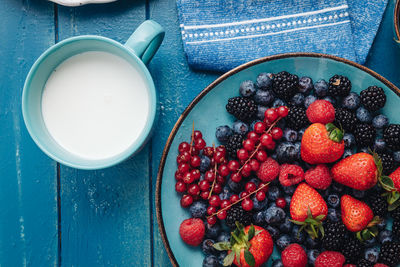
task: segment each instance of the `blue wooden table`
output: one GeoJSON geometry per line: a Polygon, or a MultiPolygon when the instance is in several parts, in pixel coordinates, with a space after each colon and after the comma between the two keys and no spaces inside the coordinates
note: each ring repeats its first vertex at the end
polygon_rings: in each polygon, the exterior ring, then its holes
{"type": "MultiPolygon", "coordinates": [[[[0,266],[55,266],[169,266],[170,264],[159,234],[155,213],[154,195],[157,170],[164,144],[175,122],[188,103],[207,85],[217,77],[216,73],[192,72],[187,65],[180,38],[175,0],[120,0],[110,4],[85,6],[77,8],[69,8],[58,6],[45,0],[0,0],[0,208],[0,266]],[[36,58],[47,48],[60,40],[73,36],[85,34],[101,35],[123,42],[142,21],[149,18],[158,21],[166,30],[166,37],[160,49],[149,66],[159,93],[159,121],[152,140],[138,155],[113,168],[97,171],[81,171],[59,165],[44,155],[32,141],[24,125],[21,112],[21,96],[24,79],[36,58]]],[[[390,0],[379,31],[368,58],[366,65],[386,77],[396,85],[400,87],[400,50],[393,41],[392,24],[394,1],[390,0]]]]}

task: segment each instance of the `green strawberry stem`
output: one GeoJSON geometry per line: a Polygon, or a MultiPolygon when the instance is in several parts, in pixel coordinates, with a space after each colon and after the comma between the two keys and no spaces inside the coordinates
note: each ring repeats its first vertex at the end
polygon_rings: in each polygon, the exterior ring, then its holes
{"type": "Polygon", "coordinates": [[[328,132],[329,139],[335,142],[340,143],[343,139],[344,134],[342,130],[337,127],[332,123],[329,123],[325,125],[325,126],[328,132]]]}
{"type": "Polygon", "coordinates": [[[383,221],[382,220],[380,217],[376,216],[368,223],[368,224],[366,228],[356,233],[356,237],[362,242],[373,238],[377,236],[378,235],[378,231],[377,224],[378,224],[383,221]]]}
{"type": "Polygon", "coordinates": [[[231,232],[231,237],[230,242],[219,242],[214,244],[213,246],[216,250],[223,251],[230,251],[228,255],[225,258],[223,264],[224,266],[228,266],[232,265],[236,256],[236,261],[240,264],[240,255],[242,248],[244,251],[244,256],[246,263],[250,266],[255,266],[255,261],[254,257],[249,250],[251,246],[250,241],[261,232],[259,231],[255,231],[255,226],[251,225],[247,234],[246,234],[244,230],[244,226],[238,222],[236,222],[236,229],[231,232]]]}
{"type": "Polygon", "coordinates": [[[322,223],[322,222],[325,218],[325,215],[321,214],[317,216],[314,218],[312,215],[310,208],[308,208],[307,213],[307,217],[304,221],[288,220],[290,221],[297,225],[301,226],[299,230],[299,232],[303,231],[304,230],[308,233],[311,238],[314,239],[319,237],[320,233],[323,238],[324,234],[324,229],[322,223]]]}

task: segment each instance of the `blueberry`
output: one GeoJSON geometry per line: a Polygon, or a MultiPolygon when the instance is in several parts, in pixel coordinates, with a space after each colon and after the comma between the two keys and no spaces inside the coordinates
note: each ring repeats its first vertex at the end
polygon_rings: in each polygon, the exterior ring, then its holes
{"type": "Polygon", "coordinates": [[[386,143],[383,138],[376,138],[374,144],[374,146],[373,147],[376,152],[383,152],[386,148],[386,143]]]}
{"type": "Polygon", "coordinates": [[[313,95],[310,95],[306,97],[305,96],[304,103],[305,108],[309,108],[307,107],[318,99],[313,95]]]}
{"type": "Polygon", "coordinates": [[[307,234],[306,241],[306,247],[312,249],[320,247],[320,243],[318,239],[313,239],[308,235],[307,234]]]}
{"type": "Polygon", "coordinates": [[[383,231],[379,232],[378,238],[378,242],[382,244],[387,242],[391,242],[392,240],[392,231],[388,230],[381,230],[383,231]]]}
{"type": "Polygon", "coordinates": [[[377,129],[382,129],[389,125],[389,120],[387,116],[380,114],[376,116],[375,116],[372,121],[372,125],[377,129]]]}
{"type": "Polygon", "coordinates": [[[249,80],[248,80],[241,82],[239,89],[240,94],[244,97],[249,97],[253,96],[256,92],[256,90],[255,86],[253,82],[249,80]]]}
{"type": "Polygon", "coordinates": [[[372,263],[376,263],[378,259],[379,254],[379,250],[376,248],[369,248],[365,250],[364,257],[365,259],[372,263]]]}
{"type": "Polygon", "coordinates": [[[270,157],[275,160],[277,160],[277,154],[275,153],[273,153],[270,157]]]}
{"type": "Polygon", "coordinates": [[[353,151],[350,149],[345,149],[343,154],[342,157],[343,159],[349,156],[353,155],[353,151]]]}
{"type": "Polygon", "coordinates": [[[260,105],[258,105],[257,108],[257,118],[261,120],[263,120],[265,115],[265,112],[268,108],[264,106],[260,105]]]}
{"type": "Polygon", "coordinates": [[[239,182],[240,183],[237,183],[233,181],[229,178],[227,182],[227,184],[232,191],[238,193],[242,190],[243,186],[243,183],[239,182]]]}
{"type": "Polygon", "coordinates": [[[308,263],[309,265],[314,266],[315,261],[318,256],[320,253],[320,251],[315,249],[310,249],[312,250],[307,251],[308,263]]]}
{"type": "Polygon", "coordinates": [[[264,212],[262,211],[258,211],[253,214],[253,220],[255,224],[260,226],[264,224],[265,223],[264,212]]]}
{"type": "MultiPolygon", "coordinates": [[[[301,158],[301,142],[298,142],[294,143],[295,150],[293,152],[289,153],[289,156],[292,157],[292,156],[297,159],[295,160],[300,160],[301,158]]],[[[297,165],[301,165],[299,162],[297,165]]]]}
{"type": "Polygon", "coordinates": [[[202,266],[205,267],[217,267],[219,266],[219,262],[217,257],[213,255],[209,255],[204,258],[202,266]]]}
{"type": "Polygon", "coordinates": [[[335,106],[337,101],[336,100],[334,97],[330,96],[327,96],[322,99],[325,100],[329,102],[333,105],[335,106]]]}
{"type": "Polygon", "coordinates": [[[253,209],[256,211],[262,210],[263,208],[267,206],[268,202],[268,199],[266,198],[262,201],[258,201],[256,197],[255,196],[252,198],[253,204],[253,209]]]}
{"type": "Polygon", "coordinates": [[[292,197],[290,195],[286,195],[284,198],[286,202],[286,208],[289,209],[291,200],[292,197]]]}
{"type": "Polygon", "coordinates": [[[202,243],[202,250],[205,255],[214,255],[218,252],[217,251],[213,246],[215,243],[215,241],[211,239],[204,239],[202,243]]]}
{"type": "Polygon", "coordinates": [[[276,186],[270,186],[268,191],[267,194],[269,200],[275,202],[277,198],[279,198],[281,195],[281,193],[278,187],[276,186]]]}
{"type": "Polygon", "coordinates": [[[340,212],[337,210],[332,208],[328,208],[328,210],[327,219],[331,221],[338,222],[341,218],[340,212]]]}
{"type": "Polygon", "coordinates": [[[279,237],[280,233],[278,229],[275,227],[268,225],[266,228],[266,229],[274,240],[275,240],[279,237]]]}
{"type": "Polygon", "coordinates": [[[300,244],[304,242],[305,240],[305,235],[304,231],[300,231],[300,227],[298,225],[294,225],[291,232],[291,236],[293,237],[293,241],[300,244]]]}
{"type": "Polygon", "coordinates": [[[284,140],[291,142],[295,142],[297,140],[298,136],[298,135],[297,131],[287,128],[283,131],[283,136],[284,140]]]}
{"type": "Polygon", "coordinates": [[[277,108],[275,107],[286,106],[287,104],[287,103],[280,99],[277,99],[273,102],[272,107],[277,108]]]}
{"type": "Polygon", "coordinates": [[[218,141],[223,144],[227,142],[229,138],[233,133],[232,129],[229,126],[225,125],[224,126],[220,126],[216,128],[216,132],[215,135],[218,141]]]}
{"type": "Polygon", "coordinates": [[[220,233],[221,232],[221,228],[220,224],[216,223],[213,225],[211,225],[207,223],[205,223],[205,236],[208,238],[212,239],[216,239],[220,233]]]}
{"type": "Polygon", "coordinates": [[[257,90],[253,98],[256,103],[264,106],[268,105],[274,100],[274,96],[271,90],[257,90]]]}
{"type": "Polygon", "coordinates": [[[352,195],[356,198],[361,199],[365,197],[365,191],[358,190],[354,189],[352,189],[352,195]]]}
{"type": "Polygon", "coordinates": [[[358,94],[353,92],[349,92],[351,93],[347,96],[343,98],[342,103],[342,107],[346,108],[350,110],[354,110],[357,109],[360,105],[360,98],[358,94]]]}
{"type": "Polygon", "coordinates": [[[227,252],[226,251],[222,251],[218,256],[218,258],[219,266],[223,266],[223,264],[224,260],[227,255],[227,252]]]}
{"type": "Polygon", "coordinates": [[[326,96],[328,91],[328,83],[324,80],[322,79],[318,81],[314,84],[314,89],[317,96],[322,97],[326,96]]]}
{"type": "Polygon", "coordinates": [[[257,87],[263,90],[265,90],[271,87],[273,79],[273,74],[269,73],[260,73],[257,77],[257,82],[256,80],[257,87]]]}
{"type": "Polygon", "coordinates": [[[374,247],[378,244],[376,238],[374,237],[372,238],[364,241],[364,243],[365,247],[369,248],[374,247]]]}
{"type": "Polygon", "coordinates": [[[370,112],[366,109],[363,107],[359,107],[356,111],[356,116],[359,121],[366,123],[368,123],[372,121],[372,116],[370,112]]]}
{"type": "Polygon", "coordinates": [[[209,169],[211,160],[210,159],[209,157],[202,155],[201,158],[201,160],[199,168],[200,172],[204,173],[205,172],[209,169]]]}
{"type": "Polygon", "coordinates": [[[304,103],[305,97],[302,93],[299,93],[295,94],[292,98],[290,102],[295,105],[298,106],[302,106],[304,103]]]}
{"type": "Polygon", "coordinates": [[[361,152],[368,153],[370,152],[370,149],[367,147],[363,147],[358,149],[360,153],[361,152]]]}
{"type": "Polygon", "coordinates": [[[346,148],[349,148],[356,144],[355,138],[353,134],[349,133],[345,133],[343,137],[343,140],[346,148]]]}
{"type": "Polygon", "coordinates": [[[295,185],[291,185],[293,186],[282,186],[282,189],[286,195],[291,195],[289,196],[293,195],[294,192],[297,186],[295,185]]]}
{"type": "Polygon", "coordinates": [[[207,208],[208,207],[206,203],[202,201],[196,201],[191,205],[189,209],[192,216],[192,217],[197,218],[205,218],[206,214],[207,208]]]}
{"type": "Polygon", "coordinates": [[[282,260],[278,259],[274,260],[273,261],[271,267],[284,267],[283,262],[282,264],[282,260]]]}
{"type": "Polygon", "coordinates": [[[306,129],[307,128],[303,128],[299,130],[298,133],[298,141],[301,141],[303,135],[306,129]]]}
{"type": "Polygon", "coordinates": [[[330,207],[334,208],[338,208],[340,205],[340,197],[336,194],[330,194],[329,196],[328,194],[327,201],[327,205],[330,207]]]}
{"type": "Polygon", "coordinates": [[[217,238],[217,242],[229,242],[230,240],[230,234],[227,232],[221,232],[218,236],[217,238]]]}
{"type": "Polygon", "coordinates": [[[338,193],[339,193],[343,192],[345,188],[344,187],[343,185],[335,182],[333,182],[332,185],[333,192],[334,191],[338,193]]]}
{"type": "Polygon", "coordinates": [[[381,222],[377,224],[377,226],[379,230],[383,230],[386,229],[386,222],[387,224],[386,219],[381,219],[381,222]]]}
{"type": "Polygon", "coordinates": [[[233,193],[229,186],[225,185],[222,190],[222,191],[219,195],[219,196],[221,200],[228,199],[233,195],[233,193]]]}
{"type": "Polygon", "coordinates": [[[393,153],[393,158],[395,162],[399,163],[400,161],[400,151],[396,151],[394,152],[393,153]]]}
{"type": "Polygon", "coordinates": [[[292,162],[296,160],[297,160],[297,156],[298,150],[293,143],[289,142],[283,142],[279,144],[276,149],[277,155],[277,160],[281,163],[292,162]]]}
{"type": "Polygon", "coordinates": [[[245,135],[249,130],[249,126],[245,123],[241,121],[238,120],[233,123],[232,128],[234,132],[241,135],[245,135]]]}
{"type": "Polygon", "coordinates": [[[288,217],[286,217],[284,222],[279,225],[279,228],[282,233],[290,234],[289,233],[291,232],[293,225],[293,223],[289,221],[291,219],[288,217]]]}
{"type": "Polygon", "coordinates": [[[286,215],[284,210],[278,207],[270,206],[266,211],[265,209],[264,214],[265,220],[267,224],[278,225],[281,223],[283,223],[286,215]]]}
{"type": "Polygon", "coordinates": [[[313,82],[311,78],[309,77],[304,76],[299,79],[299,92],[306,94],[306,93],[310,92],[313,88],[313,82]]]}
{"type": "Polygon", "coordinates": [[[285,235],[282,235],[277,239],[276,244],[277,248],[281,251],[283,251],[292,241],[291,237],[289,235],[283,234],[285,235]]]}

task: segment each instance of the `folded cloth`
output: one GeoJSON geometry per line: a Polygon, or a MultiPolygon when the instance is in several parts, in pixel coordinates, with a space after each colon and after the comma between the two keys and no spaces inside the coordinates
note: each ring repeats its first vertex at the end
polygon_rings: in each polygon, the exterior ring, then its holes
{"type": "Polygon", "coordinates": [[[184,48],[190,66],[196,69],[219,71],[225,71],[233,68],[243,63],[260,57],[287,52],[317,52],[335,55],[362,63],[364,62],[380,22],[387,0],[362,1],[354,0],[339,0],[335,1],[323,0],[177,0],[177,5],[184,48]]]}

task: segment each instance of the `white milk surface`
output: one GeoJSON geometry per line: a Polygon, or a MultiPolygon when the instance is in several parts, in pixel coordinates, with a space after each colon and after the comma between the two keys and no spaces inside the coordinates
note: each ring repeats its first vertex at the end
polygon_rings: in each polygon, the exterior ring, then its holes
{"type": "Polygon", "coordinates": [[[144,80],[131,64],[119,57],[105,52],[93,51],[76,55],[68,59],[58,66],[49,78],[45,86],[42,97],[42,113],[46,127],[57,143],[70,152],[81,157],[89,159],[106,159],[121,153],[136,140],[144,128],[149,114],[149,98],[147,86],[144,80]]]}

